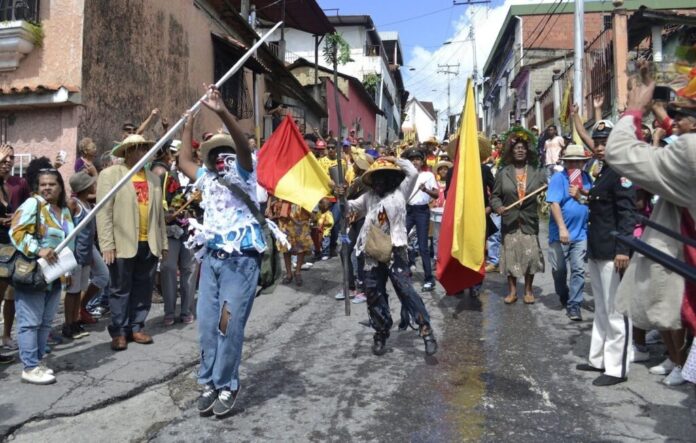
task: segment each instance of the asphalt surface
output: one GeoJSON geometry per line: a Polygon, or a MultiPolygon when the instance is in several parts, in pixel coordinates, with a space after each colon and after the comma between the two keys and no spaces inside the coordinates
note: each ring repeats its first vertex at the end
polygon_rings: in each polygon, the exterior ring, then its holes
{"type": "MultiPolygon", "coordinates": [[[[589,346],[592,316],[591,294],[587,296],[583,323],[569,322],[553,293],[549,269],[535,281],[536,305],[504,305],[505,285],[500,274],[488,275],[482,296],[445,296],[441,289],[423,295],[441,348],[434,357],[426,357],[417,331],[392,331],[386,356],[373,357],[365,304],[352,306],[352,316],[345,316],[343,303],[332,298],[339,289],[339,261],[320,262],[304,274],[305,287],[284,286],[257,299],[249,321],[241,375],[242,391],[231,415],[223,419],[200,417],[194,409],[198,391],[194,378],[198,355],[196,325],[162,327],[162,305],[154,305],[147,324],[156,342],[147,346],[131,344],[125,353],[110,352],[104,320],[97,325],[88,338],[57,346],[47,363],[56,370],[58,384],[42,387],[19,383],[19,364],[0,367],[0,435],[11,441],[183,441],[478,441],[551,442],[696,441],[696,405],[693,385],[671,388],[660,384],[660,377],[649,374],[646,368],[661,361],[664,348],[660,345],[651,346],[651,362],[632,364],[628,382],[608,388],[592,387],[593,374],[577,373],[574,365],[585,361],[589,346]]],[[[394,319],[398,322],[399,303],[392,294],[394,319]]]]}

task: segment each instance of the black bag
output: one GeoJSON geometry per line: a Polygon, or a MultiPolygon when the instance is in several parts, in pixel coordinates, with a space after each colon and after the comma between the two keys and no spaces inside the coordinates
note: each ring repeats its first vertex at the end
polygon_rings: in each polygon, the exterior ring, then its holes
{"type": "Polygon", "coordinates": [[[9,244],[0,246],[0,279],[9,280],[14,270],[14,266],[15,256],[17,252],[13,245],[9,244]]]}
{"type": "MultiPolygon", "coordinates": [[[[16,249],[13,258],[13,262],[11,278],[11,286],[31,291],[44,291],[48,288],[48,284],[45,279],[42,271],[38,263],[38,258],[30,258],[26,256],[16,249]]],[[[37,208],[35,226],[33,237],[38,240],[39,222],[40,218],[41,204],[37,198],[37,208]]]]}
{"type": "Polygon", "coordinates": [[[235,184],[229,182],[222,176],[218,175],[219,182],[229,189],[233,194],[244,202],[261,227],[264,239],[267,247],[262,256],[259,275],[258,284],[260,288],[256,295],[263,293],[272,293],[276,285],[282,274],[280,255],[269,227],[264,216],[245,192],[235,184]]]}

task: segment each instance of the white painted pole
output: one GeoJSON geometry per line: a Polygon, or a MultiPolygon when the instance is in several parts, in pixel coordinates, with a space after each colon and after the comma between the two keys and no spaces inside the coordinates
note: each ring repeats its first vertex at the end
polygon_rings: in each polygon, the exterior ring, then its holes
{"type": "MultiPolygon", "coordinates": [[[[97,212],[113,197],[124,184],[128,183],[135,174],[142,169],[152,156],[154,156],[161,147],[177,133],[186,120],[183,116],[179,121],[170,128],[157,142],[111,190],[96,205],[93,209],[55,249],[55,252],[58,253],[67,246],[88,223],[95,217],[97,212]]],[[[257,41],[235,64],[228,72],[215,83],[215,87],[220,87],[235,74],[238,70],[242,68],[247,59],[251,56],[276,29],[283,24],[279,22],[257,41]]],[[[207,96],[203,95],[188,111],[194,113],[200,108],[202,100],[207,96]]]]}
{"type": "Polygon", "coordinates": [[[584,113],[583,74],[584,44],[584,1],[575,1],[575,24],[574,29],[575,33],[574,56],[574,62],[573,97],[574,103],[578,104],[581,117],[584,113]]]}

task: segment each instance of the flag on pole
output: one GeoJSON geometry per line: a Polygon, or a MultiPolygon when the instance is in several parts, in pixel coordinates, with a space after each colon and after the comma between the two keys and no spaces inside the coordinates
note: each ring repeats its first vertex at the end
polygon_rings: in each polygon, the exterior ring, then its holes
{"type": "Polygon", "coordinates": [[[290,116],[286,117],[263,146],[258,155],[257,175],[258,181],[268,192],[281,199],[294,203],[311,212],[322,198],[330,193],[329,179],[308,147],[297,126],[290,116]]]}
{"type": "Polygon", "coordinates": [[[472,80],[467,81],[466,97],[458,137],[459,139],[455,159],[453,173],[447,196],[441,227],[438,248],[437,278],[448,294],[453,295],[482,282],[485,274],[485,264],[484,249],[486,238],[486,220],[480,159],[474,98],[472,80]]]}

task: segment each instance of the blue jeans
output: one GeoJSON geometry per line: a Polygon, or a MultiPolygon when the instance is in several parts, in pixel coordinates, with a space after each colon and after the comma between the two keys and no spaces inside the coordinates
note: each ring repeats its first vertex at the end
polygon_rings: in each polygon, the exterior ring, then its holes
{"type": "Polygon", "coordinates": [[[100,253],[94,245],[92,252],[93,257],[92,264],[90,269],[91,273],[90,278],[92,284],[101,290],[87,303],[87,309],[90,310],[100,306],[109,306],[108,296],[109,292],[108,288],[110,280],[109,271],[100,253]]]}
{"type": "Polygon", "coordinates": [[[329,257],[330,255],[330,247],[331,237],[329,236],[324,236],[326,237],[322,237],[321,248],[321,255],[324,257],[329,257]]]}
{"type": "Polygon", "coordinates": [[[340,204],[337,200],[332,206],[331,211],[334,221],[334,226],[332,227],[330,239],[330,250],[337,250],[337,244],[338,236],[340,232],[341,219],[342,213],[340,204]]]}
{"type": "Polygon", "coordinates": [[[429,245],[428,244],[429,238],[428,234],[430,221],[430,210],[428,205],[407,205],[406,226],[407,233],[415,226],[416,230],[419,254],[423,265],[424,275],[424,282],[434,282],[432,271],[432,263],[430,257],[429,245]]]}
{"type": "Polygon", "coordinates": [[[555,290],[560,299],[561,303],[569,309],[579,308],[583,300],[583,295],[585,279],[584,272],[584,264],[586,260],[587,240],[571,242],[567,245],[563,245],[559,242],[555,242],[550,244],[548,253],[554,282],[555,290]],[[568,267],[570,267],[570,281],[568,284],[568,267]]]}
{"type": "Polygon", "coordinates": [[[259,257],[255,255],[235,255],[225,259],[217,258],[210,250],[202,260],[197,309],[199,337],[201,353],[198,383],[205,385],[212,385],[216,389],[227,388],[234,391],[239,387],[238,372],[241,361],[245,326],[254,302],[259,272],[259,257]],[[220,325],[224,308],[229,314],[226,330],[222,331],[220,325]]]}
{"type": "Polygon", "coordinates": [[[496,233],[488,237],[487,241],[487,245],[488,253],[487,262],[494,265],[498,265],[500,258],[501,236],[501,216],[495,213],[491,213],[491,218],[493,222],[498,229],[496,233]]]}
{"type": "Polygon", "coordinates": [[[192,309],[195,295],[195,265],[194,252],[186,247],[181,239],[169,237],[168,242],[169,247],[166,259],[162,260],[160,267],[160,272],[165,318],[174,319],[176,306],[177,294],[180,296],[180,316],[182,319],[190,314],[192,309]]]}
{"type": "Polygon", "coordinates": [[[55,282],[50,290],[42,291],[27,290],[20,288],[15,288],[15,301],[17,324],[17,339],[19,350],[19,355],[25,370],[30,370],[37,366],[43,357],[52,323],[58,309],[60,301],[61,287],[60,282],[55,282]]]}

